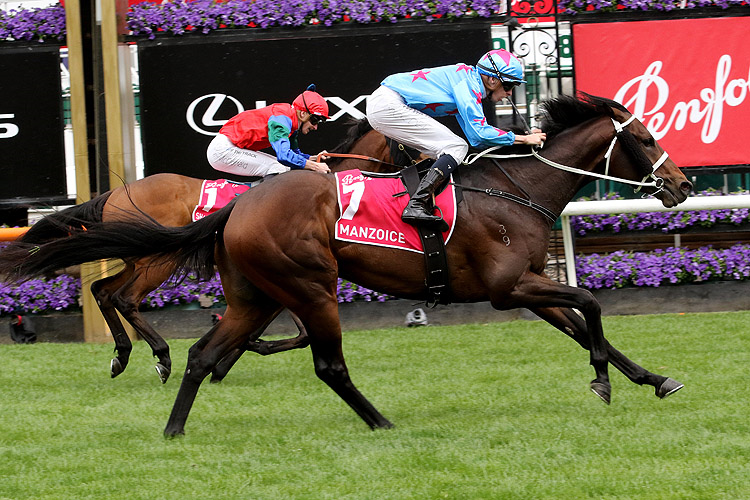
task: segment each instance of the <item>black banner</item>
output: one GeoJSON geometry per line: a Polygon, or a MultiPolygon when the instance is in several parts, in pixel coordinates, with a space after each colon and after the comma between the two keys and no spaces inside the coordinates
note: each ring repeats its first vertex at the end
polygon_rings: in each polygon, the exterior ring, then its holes
{"type": "Polygon", "coordinates": [[[67,198],[64,140],[64,123],[61,91],[59,46],[34,46],[28,47],[0,48],[0,180],[0,206],[65,202],[67,198]]]}
{"type": "MultiPolygon", "coordinates": [[[[223,123],[238,112],[278,102],[289,103],[311,83],[316,83],[318,92],[328,100],[332,119],[310,134],[300,137],[301,150],[311,155],[333,147],[342,141],[348,119],[364,117],[365,99],[388,74],[428,67],[464,62],[473,65],[491,46],[490,22],[485,20],[430,24],[420,20],[388,26],[360,26],[355,29],[315,27],[284,31],[268,30],[243,30],[244,34],[237,33],[202,35],[138,42],[142,141],[146,175],[162,172],[174,172],[201,178],[220,178],[222,174],[212,169],[206,160],[206,148],[223,123]]],[[[456,119],[450,118],[449,123],[456,124],[456,119]]]]}

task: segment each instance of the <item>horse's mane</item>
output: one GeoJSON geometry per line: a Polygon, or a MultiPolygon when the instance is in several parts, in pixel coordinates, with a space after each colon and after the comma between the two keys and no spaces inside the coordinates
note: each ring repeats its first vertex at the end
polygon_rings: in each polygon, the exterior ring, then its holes
{"type": "Polygon", "coordinates": [[[580,124],[591,119],[604,115],[612,117],[614,108],[629,113],[625,107],[615,101],[606,98],[594,96],[580,91],[578,96],[563,95],[544,101],[541,105],[541,112],[543,116],[541,123],[541,129],[547,133],[547,139],[566,129],[580,124]]]}
{"type": "Polygon", "coordinates": [[[342,142],[329,151],[333,153],[345,153],[350,151],[355,142],[369,132],[372,128],[367,119],[365,118],[358,120],[351,120],[346,123],[348,127],[346,135],[342,142]]]}

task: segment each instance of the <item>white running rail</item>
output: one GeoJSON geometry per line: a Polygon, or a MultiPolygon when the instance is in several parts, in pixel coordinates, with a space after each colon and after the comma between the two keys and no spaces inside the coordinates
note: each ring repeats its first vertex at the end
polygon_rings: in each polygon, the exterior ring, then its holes
{"type": "Polygon", "coordinates": [[[688,211],[750,208],[750,195],[727,195],[723,196],[711,196],[691,197],[678,206],[666,209],[658,199],[621,200],[570,202],[563,211],[561,215],[561,223],[565,256],[567,283],[571,286],[577,286],[577,280],[575,268],[575,259],[570,221],[570,216],[649,212],[688,211]]]}

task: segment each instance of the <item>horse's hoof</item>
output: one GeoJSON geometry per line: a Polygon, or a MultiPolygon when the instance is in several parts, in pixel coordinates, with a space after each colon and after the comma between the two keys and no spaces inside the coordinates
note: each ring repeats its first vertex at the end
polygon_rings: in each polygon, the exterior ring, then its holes
{"type": "Polygon", "coordinates": [[[185,435],[184,429],[165,429],[164,434],[165,438],[170,439],[171,439],[183,436],[185,435]]]}
{"type": "Polygon", "coordinates": [[[155,369],[160,379],[163,384],[166,383],[171,373],[171,370],[160,363],[155,364],[155,369]]]}
{"type": "Polygon", "coordinates": [[[655,388],[655,393],[657,397],[663,399],[679,390],[685,386],[671,378],[667,378],[659,387],[655,388]]]}
{"type": "Polygon", "coordinates": [[[115,378],[117,375],[121,374],[124,370],[124,368],[119,359],[115,358],[113,358],[110,364],[110,368],[111,378],[115,378]]]}
{"type": "Polygon", "coordinates": [[[603,401],[609,405],[611,398],[611,389],[610,385],[601,383],[600,382],[592,381],[590,385],[591,390],[603,401]]]}

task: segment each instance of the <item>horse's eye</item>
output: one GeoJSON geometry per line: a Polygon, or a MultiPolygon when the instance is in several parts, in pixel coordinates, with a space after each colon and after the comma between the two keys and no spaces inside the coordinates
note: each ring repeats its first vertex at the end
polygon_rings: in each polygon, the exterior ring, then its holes
{"type": "Polygon", "coordinates": [[[643,140],[643,144],[647,147],[654,147],[655,145],[655,141],[653,137],[649,137],[643,140]]]}

